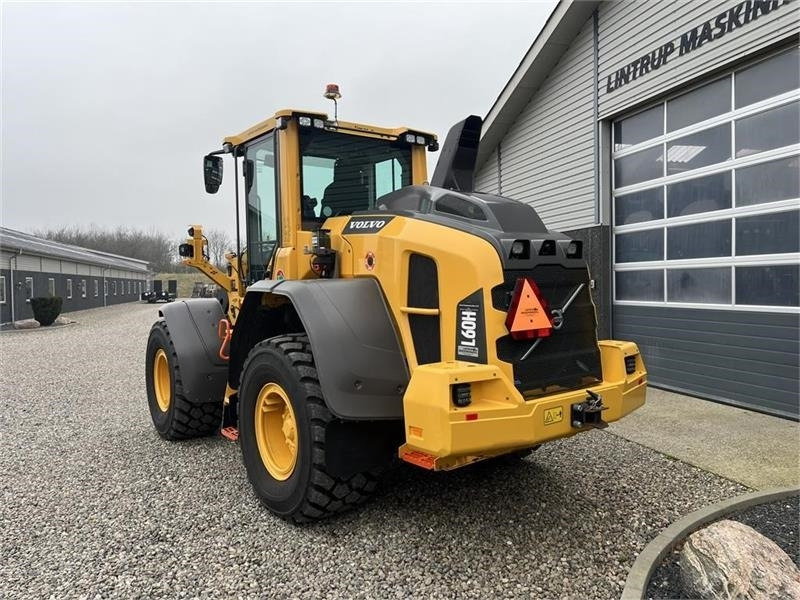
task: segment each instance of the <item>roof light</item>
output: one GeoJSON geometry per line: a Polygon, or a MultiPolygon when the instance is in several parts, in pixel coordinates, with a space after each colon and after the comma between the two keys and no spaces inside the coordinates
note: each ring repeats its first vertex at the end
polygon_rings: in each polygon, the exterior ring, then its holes
{"type": "Polygon", "coordinates": [[[416,143],[420,145],[425,145],[426,143],[425,137],[417,135],[415,139],[416,143]]]}
{"type": "Polygon", "coordinates": [[[331,100],[337,100],[341,98],[340,90],[338,84],[330,83],[326,85],[326,88],[324,94],[324,98],[331,100]]]}
{"type": "Polygon", "coordinates": [[[405,136],[405,141],[412,144],[415,143],[416,139],[416,135],[409,133],[408,132],[405,136]]]}
{"type": "Polygon", "coordinates": [[[320,129],[324,128],[325,123],[323,119],[315,118],[313,121],[313,126],[316,128],[320,129]]]}
{"type": "Polygon", "coordinates": [[[517,279],[505,324],[513,339],[518,340],[532,339],[550,336],[553,327],[547,302],[533,279],[529,277],[521,277],[517,279]]]}
{"type": "Polygon", "coordinates": [[[312,121],[311,117],[305,116],[300,116],[298,119],[299,124],[304,127],[310,127],[312,123],[312,121]]]}

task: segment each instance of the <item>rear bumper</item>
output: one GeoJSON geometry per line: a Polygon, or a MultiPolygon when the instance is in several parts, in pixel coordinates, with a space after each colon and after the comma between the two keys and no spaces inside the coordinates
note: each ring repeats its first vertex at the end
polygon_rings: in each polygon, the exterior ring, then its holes
{"type": "MultiPolygon", "coordinates": [[[[455,361],[423,365],[415,370],[404,397],[404,413],[406,442],[400,449],[400,458],[428,469],[452,469],[478,460],[576,434],[591,427],[574,427],[571,415],[573,406],[585,401],[588,393],[583,389],[556,393],[526,400],[498,367],[455,361]],[[455,406],[452,399],[452,385],[470,384],[471,403],[463,409],[455,406]]],[[[632,342],[600,341],[600,347],[604,380],[588,388],[603,398],[602,419],[605,423],[615,421],[643,405],[645,401],[647,374],[637,346],[632,342]],[[635,371],[626,374],[625,357],[635,356],[635,371]]]]}

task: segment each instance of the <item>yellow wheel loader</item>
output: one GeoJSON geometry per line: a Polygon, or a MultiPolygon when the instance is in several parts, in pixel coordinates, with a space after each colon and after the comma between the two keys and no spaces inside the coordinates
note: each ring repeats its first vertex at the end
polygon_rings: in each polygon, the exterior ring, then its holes
{"type": "Polygon", "coordinates": [[[429,185],[425,152],[439,150],[436,136],[409,128],[390,129],[330,119],[326,114],[286,109],[240,134],[225,138],[222,148],[204,157],[205,190],[214,194],[222,182],[224,155],[230,155],[235,180],[237,227],[242,212],[247,239],[228,255],[226,271],[212,266],[201,225],[194,225],[180,251],[184,263],[198,268],[226,293],[220,298],[181,300],[161,308],[146,348],[146,381],[149,406],[156,431],[168,440],[222,433],[239,441],[248,476],[258,498],[274,513],[295,523],[319,519],[359,504],[374,490],[379,473],[398,458],[428,470],[449,470],[503,454],[520,453],[546,442],[604,426],[644,404],[647,374],[635,343],[597,339],[595,310],[582,242],[547,229],[531,205],[472,189],[481,118],[472,116],[451,128],[429,185]]]}

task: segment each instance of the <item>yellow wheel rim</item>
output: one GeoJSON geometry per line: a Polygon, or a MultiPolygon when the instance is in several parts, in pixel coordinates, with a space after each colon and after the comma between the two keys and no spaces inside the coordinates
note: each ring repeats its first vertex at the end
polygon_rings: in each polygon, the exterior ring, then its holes
{"type": "Polygon", "coordinates": [[[262,388],[257,399],[255,409],[255,428],[257,445],[261,459],[270,474],[274,479],[283,481],[290,477],[296,465],[298,440],[296,419],[288,396],[281,386],[275,383],[267,383],[262,388]]]}
{"type": "Polygon", "coordinates": [[[166,353],[163,349],[159,349],[155,356],[153,374],[155,394],[157,403],[162,412],[167,412],[171,402],[171,383],[169,365],[166,353]]]}

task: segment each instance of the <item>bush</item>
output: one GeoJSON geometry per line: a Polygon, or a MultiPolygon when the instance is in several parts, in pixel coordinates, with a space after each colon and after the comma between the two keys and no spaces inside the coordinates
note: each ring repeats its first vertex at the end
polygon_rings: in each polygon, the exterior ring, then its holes
{"type": "Polygon", "coordinates": [[[52,297],[44,297],[32,298],[30,302],[34,314],[34,318],[39,322],[41,326],[48,326],[54,323],[61,312],[62,306],[62,298],[58,296],[52,297]]]}

